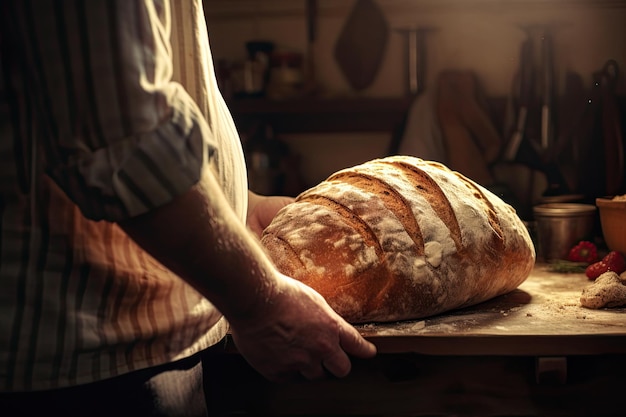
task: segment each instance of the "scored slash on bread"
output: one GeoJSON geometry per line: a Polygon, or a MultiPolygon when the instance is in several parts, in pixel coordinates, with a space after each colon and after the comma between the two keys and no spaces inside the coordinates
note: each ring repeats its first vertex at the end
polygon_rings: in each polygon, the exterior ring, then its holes
{"type": "Polygon", "coordinates": [[[408,156],[395,156],[375,160],[339,171],[324,181],[299,195],[295,202],[282,209],[264,232],[262,242],[271,258],[281,272],[303,282],[318,291],[341,316],[354,323],[416,319],[475,304],[513,290],[527,278],[534,265],[535,255],[533,244],[524,225],[511,206],[483,187],[439,163],[408,156]]]}

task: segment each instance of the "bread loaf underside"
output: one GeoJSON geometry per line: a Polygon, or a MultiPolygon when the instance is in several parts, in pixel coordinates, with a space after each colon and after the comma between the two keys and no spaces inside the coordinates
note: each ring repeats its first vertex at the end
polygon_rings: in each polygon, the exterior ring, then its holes
{"type": "Polygon", "coordinates": [[[526,228],[512,207],[483,187],[439,163],[408,156],[395,156],[375,160],[337,172],[321,183],[298,196],[295,202],[282,209],[264,232],[262,242],[279,270],[317,290],[339,314],[352,323],[383,322],[421,318],[476,304],[513,290],[526,279],[534,265],[535,251],[526,228]]]}

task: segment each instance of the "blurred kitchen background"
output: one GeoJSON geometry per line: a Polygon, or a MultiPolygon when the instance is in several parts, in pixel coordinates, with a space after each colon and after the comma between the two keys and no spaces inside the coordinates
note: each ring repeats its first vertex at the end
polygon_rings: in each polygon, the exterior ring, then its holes
{"type": "Polygon", "coordinates": [[[240,131],[249,165],[251,188],[259,193],[295,195],[340,169],[389,154],[404,153],[440,161],[489,188],[515,206],[523,219],[531,216],[533,205],[543,201],[593,201],[597,196],[626,194],[625,160],[626,94],[623,71],[626,66],[626,0],[203,0],[218,81],[240,131]]]}

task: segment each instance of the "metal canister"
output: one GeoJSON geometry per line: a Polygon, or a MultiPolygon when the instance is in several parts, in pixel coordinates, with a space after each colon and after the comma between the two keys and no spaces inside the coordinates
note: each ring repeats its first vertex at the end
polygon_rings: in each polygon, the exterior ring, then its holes
{"type": "Polygon", "coordinates": [[[590,204],[568,203],[549,203],[533,206],[533,212],[536,226],[537,240],[537,259],[541,261],[547,261],[561,259],[566,259],[570,249],[582,240],[593,240],[596,220],[596,207],[590,204]]]}

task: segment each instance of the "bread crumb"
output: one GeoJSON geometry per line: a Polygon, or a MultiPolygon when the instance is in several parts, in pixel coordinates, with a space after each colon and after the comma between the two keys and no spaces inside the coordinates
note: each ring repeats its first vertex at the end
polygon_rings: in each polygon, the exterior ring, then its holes
{"type": "Polygon", "coordinates": [[[597,309],[605,307],[618,307],[626,304],[626,281],[616,273],[612,271],[608,271],[598,277],[593,284],[583,290],[580,300],[582,306],[593,309],[597,309]]]}
{"type": "Polygon", "coordinates": [[[410,329],[412,331],[417,331],[425,328],[426,326],[426,322],[423,320],[421,320],[412,325],[410,329]]]}

